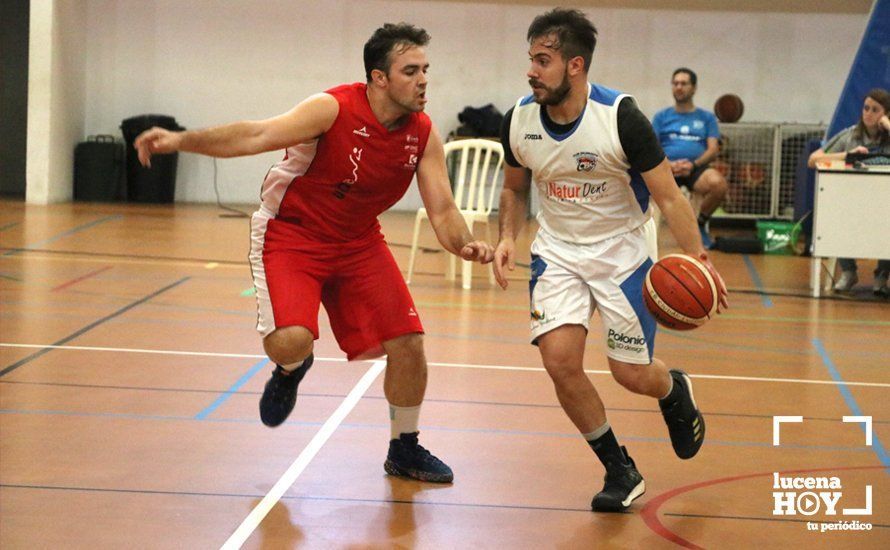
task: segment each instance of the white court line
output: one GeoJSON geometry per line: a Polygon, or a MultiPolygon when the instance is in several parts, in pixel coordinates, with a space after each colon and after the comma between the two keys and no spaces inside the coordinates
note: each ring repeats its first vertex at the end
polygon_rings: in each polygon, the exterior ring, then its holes
{"type": "MultiPolygon", "coordinates": [[[[194,356],[242,358],[265,358],[267,355],[180,351],[174,350],[156,350],[125,348],[54,345],[26,344],[4,343],[0,342],[0,347],[21,348],[44,348],[81,351],[93,351],[158,354],[194,356]]],[[[690,378],[720,380],[825,385],[838,385],[867,387],[890,388],[890,383],[883,383],[865,382],[804,379],[765,377],[755,377],[724,375],[690,374],[690,378]]],[[[530,367],[476,364],[433,362],[428,362],[428,365],[437,367],[536,372],[546,372],[543,367],[530,367]]],[[[345,358],[330,358],[316,357],[316,361],[323,362],[346,362],[345,358]]],[[[601,375],[611,374],[610,370],[585,370],[585,373],[601,375]]]]}
{"type": "Polygon", "coordinates": [[[282,476],[222,546],[221,550],[236,549],[240,548],[261,522],[271,509],[294,483],[299,476],[369,388],[374,381],[385,368],[386,361],[375,361],[369,369],[359,381],[282,476]]]}

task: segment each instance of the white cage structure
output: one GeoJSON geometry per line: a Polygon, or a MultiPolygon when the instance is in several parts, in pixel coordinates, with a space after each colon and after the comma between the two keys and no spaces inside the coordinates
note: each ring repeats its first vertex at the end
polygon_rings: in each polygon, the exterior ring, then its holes
{"type": "Polygon", "coordinates": [[[731,124],[720,124],[721,140],[721,152],[711,165],[725,176],[729,184],[729,193],[722,207],[724,212],[717,217],[732,218],[767,218],[792,219],[795,189],[795,177],[799,159],[809,141],[823,137],[826,127],[822,125],[810,124],[735,123],[731,124]]]}

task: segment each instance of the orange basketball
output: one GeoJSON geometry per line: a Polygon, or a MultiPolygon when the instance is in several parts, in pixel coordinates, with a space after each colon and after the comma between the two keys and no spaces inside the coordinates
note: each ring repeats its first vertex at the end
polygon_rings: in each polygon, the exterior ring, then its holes
{"type": "Polygon", "coordinates": [[[709,270],[699,261],[689,256],[681,254],[672,254],[664,257],[652,266],[647,274],[643,291],[645,304],[658,323],[668,328],[679,330],[689,330],[699,327],[714,315],[717,307],[717,287],[709,270]]]}
{"type": "Polygon", "coordinates": [[[716,116],[720,122],[727,123],[732,123],[736,122],[742,117],[744,110],[744,105],[740,97],[734,94],[726,94],[719,97],[715,103],[714,110],[716,116]]]}

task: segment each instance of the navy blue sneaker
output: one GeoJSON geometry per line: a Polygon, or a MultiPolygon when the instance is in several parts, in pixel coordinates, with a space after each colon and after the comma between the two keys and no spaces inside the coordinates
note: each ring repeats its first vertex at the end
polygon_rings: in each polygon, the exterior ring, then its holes
{"type": "Polygon", "coordinates": [[[659,405],[668,428],[672,445],[677,456],[683,459],[689,459],[696,455],[703,443],[705,434],[705,424],[704,419],[696,404],[692,390],[691,379],[683,370],[673,369],[669,371],[675,386],[668,398],[659,401],[659,405]]]}
{"type": "Polygon", "coordinates": [[[266,384],[259,405],[261,421],[267,426],[274,427],[284,422],[294,408],[298,385],[314,362],[314,357],[311,353],[298,368],[291,372],[285,370],[280,365],[276,365],[271,377],[266,384]]]}
{"type": "Polygon", "coordinates": [[[453,479],[453,472],[448,466],[418,443],[418,432],[400,434],[399,439],[391,439],[387,458],[384,464],[385,471],[391,475],[408,477],[422,481],[441,483],[451,483],[453,479]]]}
{"type": "Polygon", "coordinates": [[[633,501],[645,493],[645,481],[635,466],[634,462],[627,452],[626,448],[622,445],[621,449],[626,459],[623,465],[613,466],[611,471],[606,472],[604,489],[594,496],[591,505],[591,509],[596,512],[622,512],[628,509],[633,501]]]}

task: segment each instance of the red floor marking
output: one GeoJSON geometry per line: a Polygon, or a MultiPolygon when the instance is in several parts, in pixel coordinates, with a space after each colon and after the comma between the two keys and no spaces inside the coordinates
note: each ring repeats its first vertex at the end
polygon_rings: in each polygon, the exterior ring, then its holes
{"type": "Polygon", "coordinates": [[[74,285],[75,284],[112,268],[114,266],[106,266],[106,267],[96,270],[57,286],[52,289],[52,291],[56,291],[64,289],[74,285]]]}
{"type": "MultiPolygon", "coordinates": [[[[735,476],[710,480],[675,488],[663,493],[648,501],[643,507],[640,513],[646,525],[654,532],[663,538],[683,547],[702,550],[702,547],[681,537],[664,526],[658,517],[658,511],[662,504],[679,495],[709,486],[741,480],[759,477],[768,477],[773,476],[774,472],[767,472],[735,476]]],[[[884,469],[884,465],[878,466],[848,467],[839,467],[802,470],[790,470],[777,472],[783,475],[821,472],[828,471],[838,471],[884,469]]]]}

